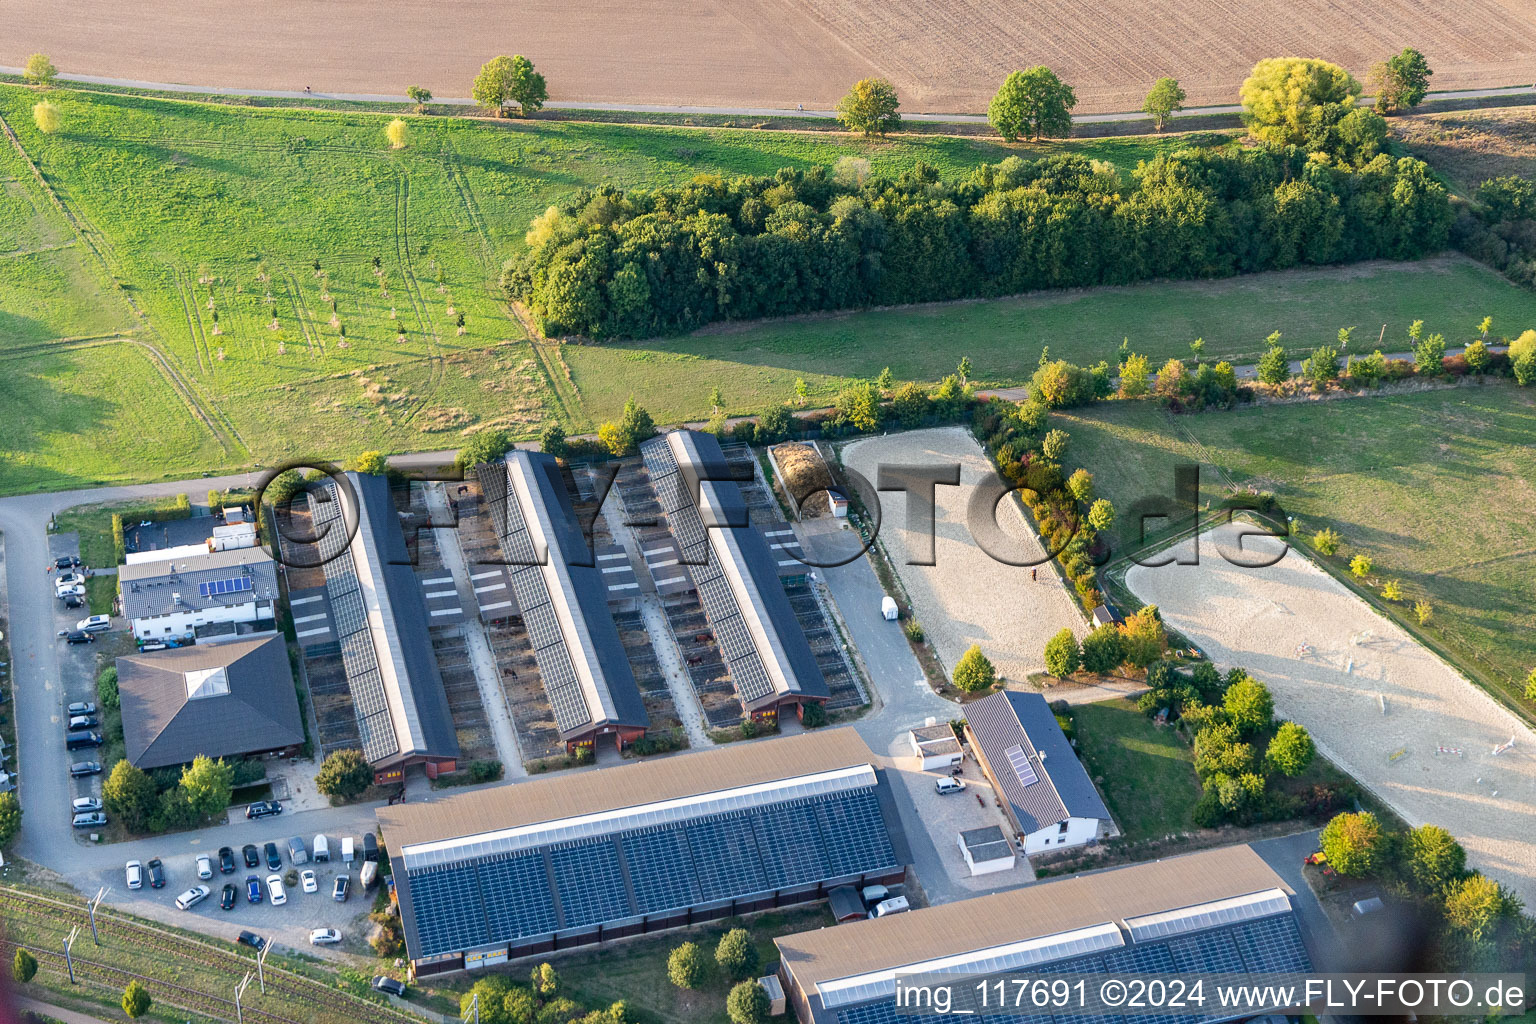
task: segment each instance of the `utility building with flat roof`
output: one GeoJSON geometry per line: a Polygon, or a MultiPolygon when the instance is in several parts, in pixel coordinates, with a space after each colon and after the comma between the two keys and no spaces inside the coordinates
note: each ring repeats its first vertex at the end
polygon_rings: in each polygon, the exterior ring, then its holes
{"type": "Polygon", "coordinates": [[[775,907],[824,899],[834,887],[900,881],[909,858],[886,780],[855,730],[844,727],[554,777],[541,778],[435,800],[380,808],[376,813],[386,843],[412,970],[421,975],[482,967],[516,958],[775,907]]]}
{"type": "Polygon", "coordinates": [[[325,598],[335,638],[315,649],[340,651],[364,753],[379,783],[398,781],[408,765],[423,764],[428,778],[456,770],[460,748],[429,631],[429,617],[420,584],[411,566],[399,515],[386,477],[346,472],[347,488],[330,479],[310,485],[306,495],[325,579],[325,598]]]}
{"type": "MultiPolygon", "coordinates": [[[[801,1024],[939,1024],[952,1018],[936,1015],[898,1015],[894,997],[898,975],[964,975],[958,987],[967,995],[981,979],[996,976],[1092,974],[1303,973],[1313,970],[1291,899],[1293,891],[1249,846],[1234,846],[1060,879],[910,912],[777,938],[781,982],[801,1024]]],[[[1026,1015],[966,1015],[985,1024],[1064,1024],[1109,1018],[1051,1014],[1048,1009],[1026,1015]]],[[[1208,1001],[1198,1020],[1211,1023],[1257,1015],[1251,1008],[1229,1014],[1208,1001]]]]}
{"type": "Polygon", "coordinates": [[[826,704],[829,688],[784,591],[777,564],[761,532],[750,526],[748,511],[717,439],[712,434],[682,429],[645,442],[640,448],[650,479],[679,551],[679,562],[691,576],[709,624],[717,640],[739,699],[747,713],[754,718],[773,718],[788,708],[799,714],[807,703],[826,704]]]}
{"type": "Polygon", "coordinates": [[[478,474],[493,522],[511,590],[512,614],[522,618],[560,735],[568,751],[593,744],[600,736],[611,736],[620,748],[644,736],[650,720],[609,606],[609,591],[579,524],[558,461],[550,455],[514,449],[503,461],[480,466],[478,474]]]}

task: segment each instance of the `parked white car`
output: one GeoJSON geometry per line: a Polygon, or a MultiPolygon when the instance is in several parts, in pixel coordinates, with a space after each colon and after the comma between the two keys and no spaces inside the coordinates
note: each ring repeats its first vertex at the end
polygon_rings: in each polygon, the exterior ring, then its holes
{"type": "Polygon", "coordinates": [[[143,884],[143,871],[141,862],[138,859],[127,861],[125,869],[127,887],[131,890],[141,889],[143,884]]]}
{"type": "Polygon", "coordinates": [[[332,928],[314,929],[310,934],[310,942],[314,945],[327,945],[340,943],[342,939],[341,933],[337,930],[332,928]]]}
{"type": "Polygon", "coordinates": [[[287,898],[282,877],[275,873],[268,876],[266,880],[270,904],[275,905],[282,905],[287,902],[287,898]]]}
{"type": "Polygon", "coordinates": [[[84,584],[77,584],[59,588],[56,595],[61,599],[69,597],[77,597],[84,596],[85,592],[85,588],[84,584]]]}
{"type": "Polygon", "coordinates": [[[56,590],[62,590],[70,586],[79,585],[83,586],[85,581],[85,577],[78,573],[64,573],[54,579],[56,590]]]}
{"type": "Polygon", "coordinates": [[[92,615],[77,622],[76,629],[90,633],[111,630],[111,620],[109,615],[92,615]]]}
{"type": "Polygon", "coordinates": [[[205,854],[199,854],[196,859],[197,873],[199,878],[204,880],[213,878],[213,869],[210,855],[205,854]]]}
{"type": "Polygon", "coordinates": [[[210,891],[209,886],[199,885],[191,888],[177,897],[176,902],[177,907],[182,910],[188,910],[209,897],[210,891]]]}
{"type": "Polygon", "coordinates": [[[309,894],[318,892],[318,885],[316,875],[313,870],[307,869],[300,873],[302,889],[304,893],[309,894]]]}
{"type": "Polygon", "coordinates": [[[74,798],[72,802],[73,813],[85,813],[99,811],[103,810],[103,803],[99,798],[87,796],[74,798]]]}

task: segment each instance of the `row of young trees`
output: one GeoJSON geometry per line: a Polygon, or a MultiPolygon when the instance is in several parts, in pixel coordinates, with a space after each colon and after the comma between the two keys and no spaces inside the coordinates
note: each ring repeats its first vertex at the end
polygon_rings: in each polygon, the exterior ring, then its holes
{"type": "Polygon", "coordinates": [[[1306,264],[1421,257],[1444,247],[1452,219],[1446,191],[1422,162],[1359,149],[1347,160],[1316,161],[1303,148],[1183,150],[1140,165],[1128,187],[1113,166],[1074,155],[982,165],[958,182],[945,181],[925,165],[894,179],[842,169],[781,170],[773,177],[735,178],[701,175],[682,187],[626,191],[608,186],[583,192],[535,219],[527,235],[528,250],[507,264],[502,283],[511,296],[528,304],[547,332],[606,338],[679,332],[716,320],[756,318],[816,310],[1012,294],[1037,289],[1119,284],[1156,278],[1205,278],[1306,264]]]}

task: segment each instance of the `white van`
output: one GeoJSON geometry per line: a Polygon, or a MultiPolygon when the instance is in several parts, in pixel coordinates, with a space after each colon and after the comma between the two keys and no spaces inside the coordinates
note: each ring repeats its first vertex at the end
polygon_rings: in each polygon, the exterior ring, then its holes
{"type": "Polygon", "coordinates": [[[327,836],[321,834],[317,834],[314,839],[313,846],[313,860],[316,862],[328,862],[330,858],[327,836]]]}
{"type": "Polygon", "coordinates": [[[879,902],[868,914],[871,919],[878,918],[908,911],[910,907],[906,896],[899,896],[879,902]]]}
{"type": "Polygon", "coordinates": [[[341,858],[344,863],[349,864],[353,863],[355,859],[355,841],[353,836],[346,836],[341,841],[341,858]]]}

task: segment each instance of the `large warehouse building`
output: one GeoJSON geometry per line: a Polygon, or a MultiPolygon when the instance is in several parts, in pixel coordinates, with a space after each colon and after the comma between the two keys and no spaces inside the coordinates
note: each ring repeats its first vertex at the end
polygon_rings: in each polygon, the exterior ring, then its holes
{"type": "Polygon", "coordinates": [[[607,587],[580,528],[556,458],[515,449],[502,461],[480,466],[479,476],[507,570],[511,605],[507,614],[522,618],[560,735],[569,751],[609,735],[620,748],[644,736],[649,718],[610,609],[607,587]]]}
{"type": "Polygon", "coordinates": [[[741,702],[752,718],[772,718],[789,709],[798,714],[806,703],[826,704],[830,691],[779,580],[778,566],[763,536],[749,524],[747,509],[716,437],[708,433],[681,429],[643,443],[641,451],[649,477],[679,550],[681,564],[691,576],[741,702]]]}
{"type": "MultiPolygon", "coordinates": [[[[1312,969],[1291,901],[1293,891],[1249,846],[1235,846],[1071,877],[898,915],[779,938],[780,980],[802,1024],[939,1024],[949,1017],[897,1015],[894,996],[898,975],[939,974],[977,975],[1132,974],[1306,972],[1312,969]]],[[[986,1024],[1059,1024],[1108,1019],[1033,1013],[1027,1016],[967,1015],[986,1024]]],[[[1230,1019],[1209,1006],[1199,1019],[1208,1024],[1230,1019]]],[[[969,992],[977,980],[971,976],[963,987],[969,992]]],[[[1233,1016],[1254,1017],[1251,1010],[1233,1016]]]]}
{"type": "Polygon", "coordinates": [[[908,857],[889,789],[867,746],[851,728],[839,728],[503,786],[420,804],[381,807],[376,814],[388,845],[411,966],[420,975],[489,966],[514,958],[822,898],[835,886],[899,881],[908,857]]]}

